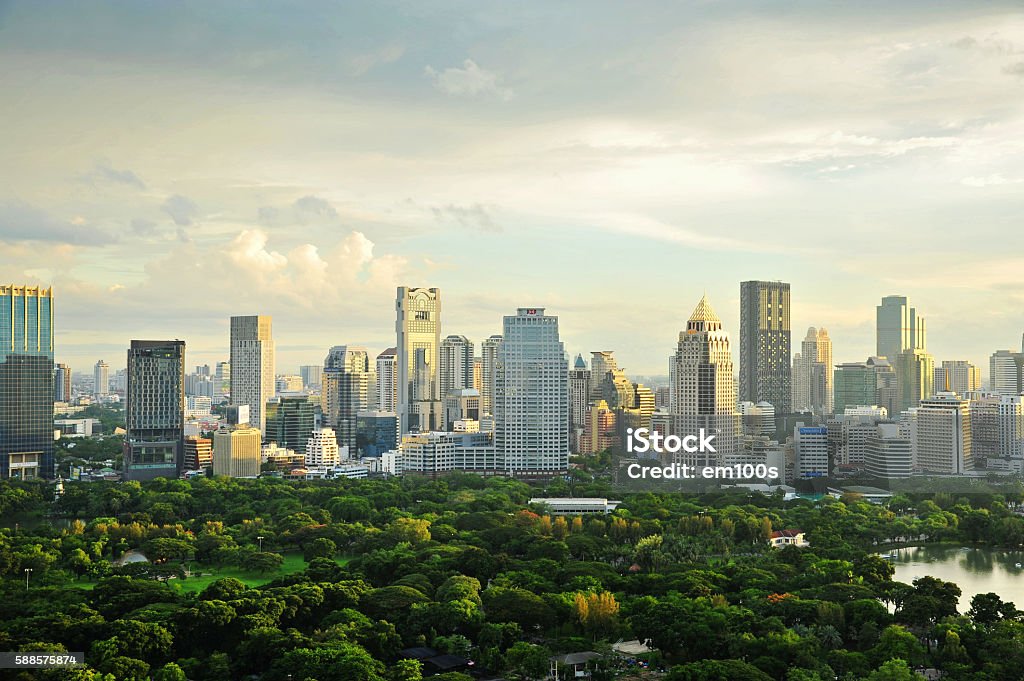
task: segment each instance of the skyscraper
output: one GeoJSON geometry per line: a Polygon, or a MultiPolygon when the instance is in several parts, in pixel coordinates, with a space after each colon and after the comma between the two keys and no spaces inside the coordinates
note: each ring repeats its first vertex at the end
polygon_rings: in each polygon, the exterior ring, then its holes
{"type": "Polygon", "coordinates": [[[965,360],[947,360],[942,362],[941,367],[936,367],[934,373],[935,377],[933,389],[937,392],[944,391],[954,392],[962,396],[969,392],[980,390],[981,386],[981,375],[980,368],[965,360]]]}
{"type": "Polygon", "coordinates": [[[877,356],[886,357],[894,365],[898,354],[906,350],[926,349],[926,332],[924,319],[917,314],[916,308],[909,307],[906,296],[887,296],[882,298],[881,305],[876,307],[876,340],[877,356]]]}
{"type": "Polygon", "coordinates": [[[379,354],[376,359],[376,389],[379,411],[391,413],[397,413],[397,363],[396,348],[388,348],[379,354]]]}
{"type": "Polygon", "coordinates": [[[481,396],[481,409],[484,414],[493,415],[494,386],[495,382],[495,371],[498,349],[502,341],[502,336],[498,333],[484,340],[481,344],[481,358],[482,368],[480,392],[481,396]]]}
{"type": "Polygon", "coordinates": [[[779,415],[791,413],[792,376],[791,363],[790,284],[776,281],[747,281],[741,283],[740,310],[740,354],[739,397],[741,401],[757,402],[766,401],[772,404],[779,415]]]}
{"type": "Polygon", "coordinates": [[[272,320],[270,316],[261,315],[257,316],[231,316],[230,398],[233,405],[248,405],[250,423],[264,433],[265,427],[265,404],[275,393],[275,349],[272,334],[272,320]]]}
{"type": "Polygon", "coordinates": [[[184,389],[185,343],[179,340],[132,340],[127,355],[128,382],[126,400],[126,433],[123,451],[123,477],[127,480],[148,480],[158,477],[175,478],[180,473],[183,461],[185,396],[184,389]]]}
{"type": "Polygon", "coordinates": [[[357,424],[358,413],[368,411],[376,378],[370,364],[369,355],[365,348],[357,346],[334,346],[329,352],[325,360],[323,374],[323,390],[322,401],[325,424],[333,429],[340,446],[349,448],[351,452],[356,452],[357,424]]]}
{"type": "Polygon", "coordinates": [[[952,393],[941,392],[933,397],[923,399],[916,411],[913,444],[915,469],[928,473],[947,474],[962,474],[973,469],[970,402],[952,393]]]}
{"type": "Polygon", "coordinates": [[[506,469],[510,474],[547,475],[568,470],[569,431],[568,360],[559,337],[558,317],[545,314],[544,308],[518,308],[516,316],[504,316],[503,337],[497,357],[494,400],[495,446],[499,456],[503,456],[506,469]]]}
{"type": "Polygon", "coordinates": [[[441,340],[439,367],[440,393],[443,400],[451,390],[459,390],[473,388],[473,368],[474,344],[464,336],[458,335],[450,335],[441,340]]]}
{"type": "Polygon", "coordinates": [[[259,476],[261,464],[261,435],[259,429],[245,425],[233,427],[224,426],[213,433],[213,474],[220,476],[227,476],[237,478],[254,478],[259,476]]]}
{"type": "Polygon", "coordinates": [[[72,371],[69,365],[61,363],[56,363],[54,370],[54,379],[55,393],[54,400],[57,402],[70,402],[72,395],[72,371]]]}
{"type": "Polygon", "coordinates": [[[832,343],[826,329],[817,329],[810,327],[801,345],[801,352],[795,356],[793,364],[793,407],[795,411],[808,411],[816,415],[832,414],[833,401],[832,343]]]}
{"type": "Polygon", "coordinates": [[[53,293],[51,288],[0,284],[0,478],[14,478],[55,477],[53,428],[53,408],[54,396],[53,293]]]}
{"type": "Polygon", "coordinates": [[[723,329],[721,321],[704,296],[700,301],[687,322],[686,329],[680,332],[671,370],[673,389],[669,411],[671,433],[680,436],[697,435],[701,429],[715,435],[716,454],[707,453],[679,454],[675,462],[691,465],[714,464],[735,451],[740,424],[729,335],[723,329]]]}
{"type": "Polygon", "coordinates": [[[398,411],[402,433],[415,431],[424,432],[435,430],[442,419],[439,368],[441,301],[440,289],[434,288],[412,288],[398,286],[396,306],[397,314],[396,322],[398,379],[398,411]]]}
{"type": "Polygon", "coordinates": [[[1005,395],[1020,395],[1024,389],[1024,353],[1019,353],[1007,350],[1000,350],[990,355],[990,391],[1005,395]]]}
{"type": "Polygon", "coordinates": [[[101,359],[94,365],[94,385],[93,394],[97,397],[102,397],[109,394],[109,365],[105,361],[101,359]]]}
{"type": "Polygon", "coordinates": [[[284,396],[272,398],[267,404],[266,427],[266,440],[275,442],[283,447],[297,451],[304,451],[306,442],[314,429],[315,423],[316,406],[306,394],[301,396],[284,396]]]}
{"type": "Polygon", "coordinates": [[[299,370],[303,385],[307,389],[313,389],[321,387],[322,381],[322,367],[319,365],[302,365],[299,370]]]}
{"type": "Polygon", "coordinates": [[[573,368],[569,372],[570,427],[574,451],[579,451],[579,439],[585,426],[589,412],[590,381],[591,377],[590,371],[581,355],[577,355],[573,368]]]}
{"type": "Polygon", "coordinates": [[[898,400],[898,410],[902,412],[918,406],[922,400],[929,398],[934,394],[934,358],[922,349],[907,349],[897,355],[896,369],[898,400]]]}
{"type": "Polygon", "coordinates": [[[847,406],[869,406],[878,404],[877,376],[873,367],[864,362],[853,362],[836,365],[833,374],[834,414],[843,414],[847,406]]]}
{"type": "Polygon", "coordinates": [[[613,351],[592,351],[591,366],[590,400],[594,401],[599,399],[603,399],[603,383],[608,373],[618,369],[617,361],[614,356],[613,351]]]}

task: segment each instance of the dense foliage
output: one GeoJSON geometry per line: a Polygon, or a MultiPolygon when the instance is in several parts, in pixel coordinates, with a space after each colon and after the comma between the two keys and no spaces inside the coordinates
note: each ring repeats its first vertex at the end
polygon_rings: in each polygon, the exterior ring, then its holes
{"type": "MultiPolygon", "coordinates": [[[[527,502],[534,495],[608,495],[606,484],[580,473],[540,488],[506,479],[456,475],[437,480],[287,482],[271,479],[68,484],[64,497],[52,502],[52,487],[37,482],[0,485],[0,512],[11,528],[0,533],[0,650],[63,650],[87,652],[88,669],[21,672],[23,678],[130,680],[314,679],[318,681],[408,681],[420,678],[419,663],[399,658],[399,650],[418,645],[473,659],[477,665],[512,679],[543,679],[551,654],[589,650],[603,652],[594,678],[612,678],[622,670],[609,644],[636,638],[654,647],[653,666],[668,668],[667,679],[912,679],[914,668],[937,667],[949,679],[1024,679],[1024,615],[992,593],[975,597],[967,615],[958,615],[959,587],[929,576],[910,585],[892,582],[892,566],[876,554],[897,541],[983,541],[1016,549],[1024,545],[1024,521],[1014,513],[1016,498],[895,497],[885,508],[856,498],[788,501],[754,494],[705,496],[633,494],[611,516],[554,517],[527,502]],[[768,548],[769,533],[782,528],[802,528],[812,547],[768,548]],[[128,551],[144,553],[151,562],[117,564],[128,551]]],[[[468,679],[453,672],[436,679],[468,679]]]]}

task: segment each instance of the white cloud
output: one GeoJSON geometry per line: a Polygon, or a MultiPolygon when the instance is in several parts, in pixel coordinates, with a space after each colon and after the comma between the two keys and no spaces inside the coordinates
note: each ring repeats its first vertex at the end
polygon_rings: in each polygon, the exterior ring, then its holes
{"type": "Polygon", "coordinates": [[[471,59],[465,59],[461,68],[449,67],[440,72],[428,65],[425,69],[425,73],[433,82],[436,89],[449,95],[460,96],[496,95],[503,100],[510,100],[514,95],[513,90],[500,86],[498,74],[484,69],[471,59]]]}
{"type": "Polygon", "coordinates": [[[984,177],[974,176],[966,177],[961,180],[961,184],[966,186],[980,188],[992,186],[999,186],[1017,184],[1024,182],[1024,178],[1008,178],[998,173],[994,173],[984,177]]]}

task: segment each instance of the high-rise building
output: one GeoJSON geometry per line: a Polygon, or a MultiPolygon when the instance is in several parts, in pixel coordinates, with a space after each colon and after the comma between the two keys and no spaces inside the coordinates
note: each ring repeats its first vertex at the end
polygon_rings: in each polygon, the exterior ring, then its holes
{"type": "Polygon", "coordinates": [[[616,412],[603,400],[596,400],[589,408],[581,426],[578,449],[580,454],[595,454],[610,449],[618,449],[621,445],[620,429],[618,425],[616,412]]]}
{"type": "Polygon", "coordinates": [[[254,478],[259,476],[262,461],[261,434],[260,430],[254,427],[243,425],[235,427],[223,427],[214,432],[213,441],[213,475],[237,478],[254,478]]]}
{"type": "Polygon", "coordinates": [[[312,390],[320,388],[322,384],[322,367],[318,365],[302,365],[299,370],[302,383],[305,389],[312,390]]]}
{"type": "Polygon", "coordinates": [[[918,315],[916,308],[910,307],[905,296],[887,296],[882,298],[881,304],[876,309],[876,354],[894,363],[900,353],[909,350],[926,350],[926,331],[924,319],[918,315]]]}
{"type": "Polygon", "coordinates": [[[951,392],[940,392],[933,397],[923,399],[916,411],[913,442],[915,469],[926,473],[943,474],[963,474],[973,469],[971,418],[970,402],[951,392]]]}
{"type": "Polygon", "coordinates": [[[471,388],[453,389],[448,391],[443,400],[443,430],[450,432],[456,431],[456,421],[479,421],[481,417],[480,408],[480,396],[478,390],[471,388]]]}
{"type": "Polygon", "coordinates": [[[229,395],[231,386],[231,373],[230,362],[217,362],[216,367],[215,374],[216,394],[221,395],[229,395]]]}
{"type": "Polygon", "coordinates": [[[875,431],[868,439],[866,445],[866,472],[876,478],[888,479],[907,478],[911,476],[913,465],[913,451],[911,439],[902,434],[897,423],[880,423],[875,426],[875,431]]]}
{"type": "Polygon", "coordinates": [[[679,436],[698,435],[700,430],[715,434],[716,453],[680,453],[676,458],[677,463],[696,466],[719,463],[724,457],[734,453],[740,425],[729,335],[724,330],[720,319],[704,296],[687,321],[686,329],[680,332],[676,351],[671,368],[673,391],[669,410],[671,434],[679,436]]]}
{"type": "Polygon", "coordinates": [[[276,377],[275,382],[275,388],[276,394],[293,393],[297,393],[302,391],[304,387],[304,383],[300,375],[281,375],[276,377]]]}
{"type": "Polygon", "coordinates": [[[829,452],[828,431],[827,427],[808,427],[798,424],[794,429],[794,443],[796,460],[795,467],[795,473],[797,478],[811,478],[828,477],[831,473],[831,464],[829,452]]]}
{"type": "Polygon", "coordinates": [[[905,411],[917,406],[921,401],[930,397],[934,394],[934,358],[922,349],[910,349],[902,352],[897,356],[896,368],[898,399],[898,411],[905,411]]]}
{"type": "Polygon", "coordinates": [[[976,468],[981,468],[1018,473],[1024,472],[1024,399],[1019,395],[1005,395],[994,393],[975,392],[966,396],[970,399],[972,453],[976,468]]]}
{"type": "Polygon", "coordinates": [[[249,405],[250,424],[263,432],[265,428],[265,404],[275,393],[275,349],[272,334],[272,320],[269,315],[231,317],[230,399],[233,405],[249,405]]]}
{"type": "Polygon", "coordinates": [[[992,354],[990,358],[990,391],[1005,395],[1020,395],[1024,390],[1024,352],[1019,353],[1006,350],[1001,350],[992,354]]]}
{"type": "Polygon", "coordinates": [[[614,356],[613,351],[592,351],[591,363],[590,400],[595,401],[599,399],[604,399],[603,394],[604,381],[608,373],[618,369],[617,361],[614,356]]]}
{"type": "Polygon", "coordinates": [[[834,403],[833,407],[836,414],[842,414],[848,406],[868,406],[877,404],[877,378],[875,370],[865,362],[836,364],[833,374],[834,403]]]}
{"type": "Polygon", "coordinates": [[[484,414],[493,415],[495,375],[498,350],[502,341],[502,336],[498,333],[484,340],[481,344],[481,408],[484,414]]]}
{"type": "Polygon", "coordinates": [[[0,478],[51,478],[55,476],[53,414],[54,392],[54,326],[53,292],[51,288],[0,284],[0,478]]]}
{"type": "Polygon", "coordinates": [[[185,395],[184,390],[185,342],[178,340],[132,340],[127,355],[128,382],[126,400],[126,433],[123,451],[123,478],[127,480],[148,480],[158,477],[177,478],[183,464],[185,395]]]}
{"type": "Polygon", "coordinates": [[[308,396],[281,396],[273,398],[268,402],[266,409],[266,427],[265,440],[274,442],[283,447],[297,451],[304,451],[306,442],[315,427],[316,406],[308,396]]]}
{"type": "Polygon", "coordinates": [[[470,387],[482,392],[483,380],[483,361],[481,356],[474,356],[472,363],[472,383],[470,387]]]}
{"type": "Polygon", "coordinates": [[[494,399],[495,447],[509,474],[548,475],[568,470],[569,431],[568,360],[559,337],[558,317],[545,314],[544,308],[519,308],[516,315],[503,317],[503,338],[497,355],[494,399]]]}
{"type": "Polygon", "coordinates": [[[358,414],[356,423],[358,452],[364,457],[379,457],[390,451],[396,450],[400,441],[398,431],[397,416],[394,412],[372,411],[365,411],[358,414]]]}
{"type": "Polygon", "coordinates": [[[756,403],[741,401],[738,406],[742,421],[744,435],[771,436],[776,432],[776,414],[774,405],[766,401],[756,403]]]}
{"type": "Polygon", "coordinates": [[[111,380],[111,384],[112,390],[123,398],[127,393],[128,376],[126,368],[116,370],[111,380]]]}
{"type": "Polygon", "coordinates": [[[70,402],[72,398],[72,371],[68,364],[56,363],[54,369],[54,385],[55,389],[54,400],[57,402],[70,402]]]}
{"type": "Polygon", "coordinates": [[[322,403],[325,424],[332,428],[338,439],[338,444],[354,452],[357,444],[357,413],[369,410],[371,405],[372,388],[377,382],[369,360],[369,354],[365,348],[357,346],[334,346],[329,352],[324,362],[322,403]]]}
{"type": "Polygon", "coordinates": [[[434,430],[439,426],[441,418],[441,396],[439,376],[440,329],[441,323],[441,294],[438,288],[397,287],[396,316],[398,386],[397,409],[402,433],[417,431],[424,432],[434,430]]]}
{"type": "Polygon", "coordinates": [[[570,429],[574,451],[579,451],[579,439],[586,422],[589,411],[589,400],[591,373],[581,355],[577,355],[573,368],[569,372],[570,425],[570,429]]]}
{"type": "Polygon", "coordinates": [[[94,365],[94,387],[93,394],[98,397],[106,396],[109,392],[109,366],[106,361],[101,359],[94,365]]]}
{"type": "Polygon", "coordinates": [[[825,415],[833,412],[833,403],[832,343],[825,328],[817,329],[810,327],[801,345],[801,352],[794,357],[793,366],[793,409],[798,412],[810,412],[816,415],[825,415]]]}
{"type": "Polygon", "coordinates": [[[473,368],[474,344],[464,336],[456,335],[448,335],[441,341],[439,367],[440,393],[443,400],[451,390],[473,389],[473,368]]]}
{"type": "Polygon", "coordinates": [[[740,308],[740,351],[739,400],[755,403],[765,401],[771,403],[778,414],[791,414],[792,376],[791,363],[790,284],[777,281],[746,281],[741,283],[740,308]]]}
{"type": "Polygon", "coordinates": [[[212,467],[213,463],[213,443],[212,439],[195,436],[186,436],[184,440],[183,470],[194,471],[212,467]]]}
{"type": "Polygon", "coordinates": [[[947,360],[942,362],[941,366],[934,369],[933,389],[937,392],[943,391],[954,392],[960,395],[964,395],[969,392],[981,390],[981,375],[980,368],[965,360],[947,360]]]}
{"type": "Polygon", "coordinates": [[[379,411],[397,413],[397,355],[396,348],[387,348],[376,357],[376,389],[379,411]]]}

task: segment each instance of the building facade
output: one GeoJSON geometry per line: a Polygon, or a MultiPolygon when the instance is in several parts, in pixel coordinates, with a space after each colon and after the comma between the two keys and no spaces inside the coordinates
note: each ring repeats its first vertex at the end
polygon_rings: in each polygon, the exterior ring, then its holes
{"type": "Polygon", "coordinates": [[[458,335],[448,335],[441,341],[439,367],[440,392],[442,400],[453,390],[460,390],[474,388],[473,377],[474,344],[464,336],[458,335]]]}
{"type": "Polygon", "coordinates": [[[338,444],[343,447],[348,447],[351,452],[356,450],[357,413],[371,409],[372,394],[376,385],[376,377],[370,363],[369,354],[365,348],[357,346],[334,346],[329,352],[324,364],[322,401],[325,424],[332,428],[338,439],[338,444]]]}
{"type": "Polygon", "coordinates": [[[961,475],[974,469],[973,457],[970,402],[953,393],[941,392],[932,397],[922,400],[916,411],[913,434],[914,466],[916,470],[926,473],[952,475],[961,475]]]}
{"type": "Polygon", "coordinates": [[[397,355],[396,348],[388,348],[379,354],[375,359],[376,371],[376,381],[377,409],[384,412],[397,413],[397,355]]]}
{"type": "Polygon", "coordinates": [[[441,294],[438,288],[413,288],[398,286],[396,306],[397,314],[396,320],[398,384],[397,411],[402,432],[425,432],[438,429],[441,418],[441,388],[439,378],[439,365],[441,314],[441,294]]]}
{"type": "Polygon", "coordinates": [[[132,340],[127,356],[128,382],[126,400],[126,433],[124,445],[123,476],[125,480],[147,480],[159,477],[174,478],[178,476],[183,466],[185,396],[184,392],[185,342],[178,340],[132,340]]]}
{"type": "Polygon", "coordinates": [[[261,449],[262,435],[259,429],[249,426],[225,427],[214,432],[213,443],[213,475],[237,478],[254,478],[259,476],[262,462],[261,449]]]}
{"type": "Polygon", "coordinates": [[[740,347],[739,400],[755,403],[765,401],[773,405],[778,414],[791,414],[792,373],[791,362],[790,283],[776,281],[746,281],[741,283],[740,298],[740,347]]]}
{"type": "Polygon", "coordinates": [[[314,429],[316,416],[316,406],[308,396],[284,396],[272,398],[267,405],[265,439],[296,451],[304,451],[306,442],[314,429]]]}
{"type": "Polygon", "coordinates": [[[250,424],[263,432],[265,428],[265,407],[267,402],[275,393],[275,348],[272,336],[272,320],[270,316],[259,315],[255,316],[232,316],[230,322],[230,343],[231,347],[230,370],[230,393],[232,405],[249,405],[250,424]]]}

